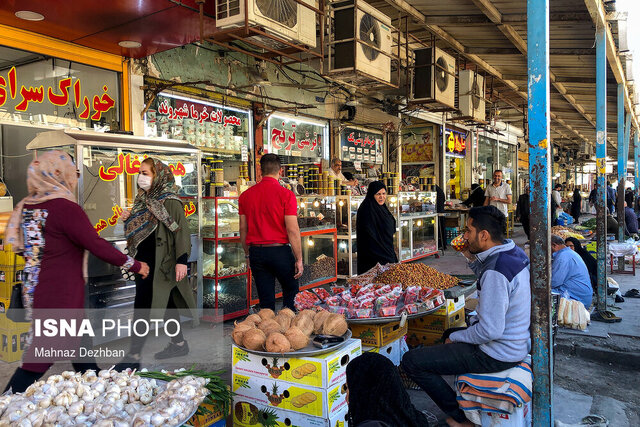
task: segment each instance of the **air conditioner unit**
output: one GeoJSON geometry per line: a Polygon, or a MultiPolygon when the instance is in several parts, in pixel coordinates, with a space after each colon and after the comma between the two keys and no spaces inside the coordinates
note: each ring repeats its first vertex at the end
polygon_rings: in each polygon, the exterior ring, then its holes
{"type": "Polygon", "coordinates": [[[363,1],[352,0],[337,3],[333,12],[334,24],[334,35],[333,46],[331,50],[330,73],[342,73],[352,71],[369,76],[380,81],[391,82],[391,62],[392,42],[391,19],[363,1]]]}
{"type": "MultiPolygon", "coordinates": [[[[249,26],[262,26],[266,32],[282,37],[294,42],[298,42],[311,47],[316,47],[316,19],[315,12],[294,0],[250,0],[246,1],[247,8],[245,12],[245,0],[216,0],[216,24],[218,29],[225,29],[245,26],[245,17],[247,18],[249,26]]],[[[305,3],[317,8],[317,0],[301,0],[305,3]]]]}
{"type": "Polygon", "coordinates": [[[484,77],[470,70],[463,70],[459,72],[459,107],[464,117],[472,117],[479,121],[485,121],[485,97],[484,77]]]}
{"type": "Polygon", "coordinates": [[[414,50],[415,58],[415,69],[413,74],[412,89],[412,100],[421,102],[424,101],[435,101],[448,107],[455,108],[455,93],[456,65],[455,58],[438,48],[429,48],[414,50]]]}

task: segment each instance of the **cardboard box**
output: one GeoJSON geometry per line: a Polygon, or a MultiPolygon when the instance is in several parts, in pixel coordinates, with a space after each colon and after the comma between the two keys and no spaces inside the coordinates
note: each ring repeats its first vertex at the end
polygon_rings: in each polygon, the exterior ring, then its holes
{"type": "Polygon", "coordinates": [[[447,315],[456,312],[461,309],[465,308],[465,298],[464,294],[459,296],[451,299],[446,299],[445,303],[436,311],[431,314],[443,315],[447,315]]]}
{"type": "Polygon", "coordinates": [[[409,329],[429,332],[437,332],[441,333],[450,328],[465,326],[465,317],[464,308],[461,309],[453,313],[446,315],[430,314],[422,317],[409,320],[409,329]]]}
{"type": "Polygon", "coordinates": [[[246,376],[235,373],[232,377],[232,390],[236,396],[256,405],[285,410],[322,418],[330,418],[336,416],[347,406],[346,397],[346,374],[342,381],[326,389],[318,388],[271,379],[266,379],[246,376]]]}
{"type": "Polygon", "coordinates": [[[346,405],[335,415],[328,418],[322,418],[285,410],[252,403],[252,402],[239,396],[235,396],[232,408],[233,422],[233,426],[246,427],[256,427],[260,426],[279,427],[297,426],[312,427],[345,427],[348,425],[347,420],[348,407],[346,405]]]}
{"type": "Polygon", "coordinates": [[[402,328],[400,325],[400,321],[383,324],[368,325],[364,324],[351,324],[350,327],[354,338],[360,339],[362,341],[362,345],[376,347],[383,347],[403,336],[407,334],[408,326],[406,322],[402,328]]]}
{"type": "Polygon", "coordinates": [[[297,384],[326,389],[346,379],[346,365],[356,357],[362,354],[361,341],[356,339],[350,339],[349,343],[340,350],[312,357],[292,358],[258,356],[247,352],[234,345],[232,349],[233,359],[232,373],[264,379],[275,379],[293,384],[297,384]]]}
{"type": "Polygon", "coordinates": [[[401,337],[389,344],[383,347],[363,347],[363,352],[369,352],[378,353],[388,358],[395,366],[399,366],[403,355],[403,344],[406,345],[404,338],[405,337],[401,337]]]}
{"type": "Polygon", "coordinates": [[[420,345],[425,346],[431,346],[445,343],[442,341],[442,333],[429,332],[418,330],[413,330],[409,329],[406,340],[407,344],[411,347],[416,347],[420,345]]]}
{"type": "Polygon", "coordinates": [[[184,425],[195,427],[222,427],[226,425],[226,420],[223,412],[214,410],[214,405],[203,403],[199,406],[206,408],[210,413],[202,415],[193,415],[184,425]]]}

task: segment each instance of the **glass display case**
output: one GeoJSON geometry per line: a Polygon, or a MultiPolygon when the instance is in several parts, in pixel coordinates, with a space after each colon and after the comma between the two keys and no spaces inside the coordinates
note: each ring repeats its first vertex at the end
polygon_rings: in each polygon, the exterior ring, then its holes
{"type": "MultiPolygon", "coordinates": [[[[40,151],[59,149],[69,153],[76,159],[79,175],[77,194],[78,202],[83,208],[99,235],[121,251],[126,253],[126,241],[123,221],[120,217],[123,210],[131,208],[138,190],[136,182],[141,161],[146,157],[151,157],[168,165],[173,173],[179,194],[185,203],[185,215],[188,219],[192,237],[189,276],[196,290],[196,300],[201,304],[201,282],[196,271],[200,266],[199,225],[197,208],[200,195],[200,177],[199,173],[200,153],[184,141],[164,140],[161,145],[155,140],[132,136],[66,129],[40,133],[26,147],[30,150],[40,151]]],[[[123,311],[124,315],[132,311],[135,297],[135,283],[132,275],[89,254],[87,268],[88,276],[86,297],[88,308],[116,308],[123,311]]]]}
{"type": "Polygon", "coordinates": [[[221,310],[224,320],[235,318],[248,314],[249,306],[249,273],[239,235],[238,197],[203,197],[202,202],[203,269],[203,306],[207,308],[221,310]]]}
{"type": "MultiPolygon", "coordinates": [[[[335,282],[337,278],[336,262],[337,244],[336,213],[336,196],[302,196],[297,198],[299,222],[302,243],[303,273],[299,280],[299,286],[300,290],[308,289],[325,284],[335,282]]],[[[257,289],[252,278],[251,291],[251,304],[259,303],[257,289]]],[[[277,279],[275,284],[276,298],[282,297],[282,288],[277,279]]]]}
{"type": "Polygon", "coordinates": [[[357,250],[356,227],[356,220],[357,212],[361,204],[364,200],[366,196],[348,196],[336,196],[336,212],[337,244],[337,266],[338,278],[347,278],[357,275],[357,250]]]}
{"type": "Polygon", "coordinates": [[[398,229],[395,242],[396,249],[400,262],[406,262],[437,254],[438,249],[438,215],[435,211],[436,192],[401,192],[396,196],[388,196],[388,206],[396,218],[398,229]]]}

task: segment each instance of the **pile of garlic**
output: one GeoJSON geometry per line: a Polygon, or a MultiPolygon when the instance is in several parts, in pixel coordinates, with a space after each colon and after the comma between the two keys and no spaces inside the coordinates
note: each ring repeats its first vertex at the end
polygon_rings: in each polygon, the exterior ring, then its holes
{"type": "Polygon", "coordinates": [[[49,426],[96,426],[100,427],[149,426],[168,426],[181,425],[197,408],[209,393],[206,386],[208,379],[192,376],[186,376],[172,381],[166,384],[158,384],[157,380],[143,378],[129,371],[118,372],[113,370],[103,370],[97,373],[92,369],[83,374],[70,371],[66,371],[59,375],[52,375],[45,381],[39,381],[31,385],[24,393],[0,395],[0,426],[22,426],[26,427],[49,426]]]}

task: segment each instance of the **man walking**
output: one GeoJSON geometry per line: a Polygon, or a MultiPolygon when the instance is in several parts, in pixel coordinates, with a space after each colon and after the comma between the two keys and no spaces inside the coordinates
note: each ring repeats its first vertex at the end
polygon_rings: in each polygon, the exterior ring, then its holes
{"type": "Polygon", "coordinates": [[[512,201],[512,194],[511,187],[503,181],[503,174],[501,170],[496,170],[493,174],[493,183],[487,186],[485,193],[485,199],[484,206],[494,206],[500,210],[506,217],[508,214],[508,208],[512,201]]]}
{"type": "Polygon", "coordinates": [[[261,308],[269,308],[275,311],[275,279],[277,278],[283,288],[283,306],[295,310],[294,299],[298,291],[298,278],[302,275],[303,269],[300,232],[297,220],[297,202],[294,193],[281,186],[278,181],[280,176],[281,164],[277,154],[265,154],[260,161],[262,181],[242,193],[239,199],[240,231],[240,238],[248,264],[255,280],[261,308]]]}
{"type": "Polygon", "coordinates": [[[531,303],[529,261],[525,253],[511,240],[504,240],[505,216],[494,206],[471,208],[464,235],[468,243],[468,250],[462,253],[470,260],[469,266],[478,278],[478,297],[477,316],[471,320],[469,327],[461,330],[447,330],[444,334],[445,344],[412,350],[404,355],[401,365],[404,371],[422,388],[448,417],[446,421],[449,426],[472,426],[458,405],[455,392],[441,376],[468,373],[486,373],[499,372],[515,366],[525,359],[531,348],[530,333],[530,317],[531,303]]]}

